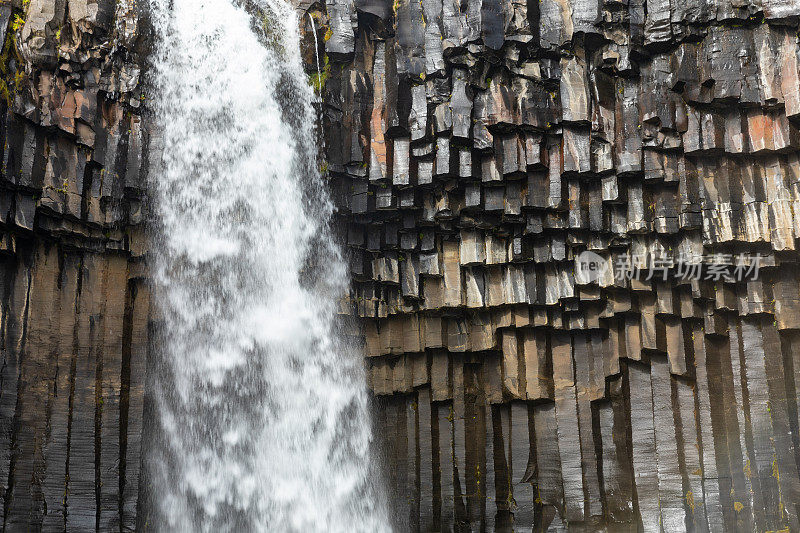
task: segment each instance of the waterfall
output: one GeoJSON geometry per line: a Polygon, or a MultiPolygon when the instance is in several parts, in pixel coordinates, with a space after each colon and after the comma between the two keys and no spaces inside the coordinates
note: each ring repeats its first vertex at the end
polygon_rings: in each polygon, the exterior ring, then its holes
{"type": "Polygon", "coordinates": [[[386,531],[384,509],[371,486],[370,426],[361,355],[335,334],[335,313],[347,282],[347,267],[327,225],[333,210],[315,158],[313,94],[301,65],[297,13],[281,0],[149,0],[156,42],[150,74],[153,83],[149,102],[156,125],[151,154],[150,186],[155,208],[155,290],[160,309],[157,363],[151,374],[156,433],[150,463],[151,529],[194,531],[386,531]]]}
{"type": "Polygon", "coordinates": [[[317,79],[321,84],[322,78],[321,67],[320,63],[319,52],[319,45],[317,35],[316,25],[313,17],[310,13],[306,13],[309,20],[311,24],[312,32],[314,39],[315,63],[317,74],[317,79]]]}

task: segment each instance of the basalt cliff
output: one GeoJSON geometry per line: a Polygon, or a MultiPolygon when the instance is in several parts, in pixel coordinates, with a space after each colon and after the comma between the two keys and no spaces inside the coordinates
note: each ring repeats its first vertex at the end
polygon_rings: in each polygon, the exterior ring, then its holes
{"type": "Polygon", "coordinates": [[[0,148],[3,154],[0,182],[2,313],[0,329],[0,490],[4,530],[130,530],[136,527],[149,304],[143,258],[144,250],[142,223],[144,129],[139,115],[142,107],[139,14],[135,1],[77,0],[16,0],[0,4],[0,74],[0,148]]]}
{"type": "MultiPolygon", "coordinates": [[[[351,292],[340,308],[348,334],[362,343],[375,407],[374,424],[396,531],[800,531],[800,254],[796,251],[800,230],[800,3],[792,0],[622,0],[338,0],[300,5],[305,68],[320,97],[321,166],[338,207],[335,220],[350,261],[351,292]]],[[[147,239],[150,138],[159,135],[148,125],[147,60],[151,44],[147,5],[139,0],[15,0],[0,4],[0,151],[0,278],[0,497],[5,530],[148,530],[147,480],[142,478],[148,358],[159,316],[151,310],[147,239]]]]}
{"type": "Polygon", "coordinates": [[[379,407],[375,422],[382,440],[398,530],[443,531],[511,530],[738,531],[798,530],[799,480],[800,280],[796,247],[800,231],[800,99],[797,1],[616,0],[396,0],[342,0],[312,12],[324,51],[319,77],[324,103],[327,165],[347,230],[353,285],[348,311],[361,319],[370,383],[379,407]],[[746,257],[759,254],[759,276],[734,276],[754,266],[746,257]],[[578,264],[588,251],[598,269],[593,276],[578,264]],[[704,265],[698,273],[686,275],[692,264],[704,265]],[[717,265],[734,264],[727,276],[717,265]]]}

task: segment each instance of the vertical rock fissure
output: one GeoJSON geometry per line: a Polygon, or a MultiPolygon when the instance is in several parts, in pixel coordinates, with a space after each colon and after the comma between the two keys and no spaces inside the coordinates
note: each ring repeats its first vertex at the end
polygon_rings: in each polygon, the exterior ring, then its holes
{"type": "Polygon", "coordinates": [[[119,476],[118,511],[120,519],[119,527],[121,533],[124,529],[125,509],[124,510],[127,466],[128,437],[131,378],[131,348],[133,340],[133,310],[137,294],[136,282],[128,279],[126,293],[123,322],[122,341],[123,350],[122,357],[120,395],[119,424],[119,476]]]}
{"type": "Polygon", "coordinates": [[[21,330],[20,345],[12,348],[16,359],[17,367],[16,392],[15,403],[10,435],[10,456],[8,466],[8,472],[4,502],[4,513],[3,530],[5,531],[9,515],[10,505],[13,494],[15,467],[18,457],[18,436],[20,424],[21,402],[25,387],[22,381],[22,365],[27,336],[26,334],[30,301],[31,277],[31,272],[29,268],[26,272],[25,301],[22,317],[21,330]]]}

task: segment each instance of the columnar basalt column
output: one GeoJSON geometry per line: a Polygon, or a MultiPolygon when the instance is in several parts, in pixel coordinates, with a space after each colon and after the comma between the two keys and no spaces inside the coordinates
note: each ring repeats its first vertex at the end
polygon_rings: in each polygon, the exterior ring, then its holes
{"type": "MultiPolygon", "coordinates": [[[[336,190],[351,261],[352,292],[342,311],[359,318],[366,357],[399,530],[556,530],[735,531],[799,529],[800,293],[797,242],[800,232],[800,101],[798,30],[800,3],[776,1],[724,3],[640,1],[370,1],[333,0],[312,8],[322,60],[326,169],[336,190]],[[581,260],[593,257],[598,274],[585,277],[581,260]],[[727,278],[710,263],[733,263],[727,278]],[[697,263],[704,266],[697,276],[686,274],[697,263]]],[[[316,74],[311,47],[308,69],[316,74]]]]}
{"type": "Polygon", "coordinates": [[[0,325],[0,495],[4,530],[133,530],[136,526],[149,306],[148,286],[144,283],[143,174],[146,133],[141,116],[139,10],[132,0],[16,0],[0,4],[0,149],[3,153],[0,180],[0,274],[3,290],[0,325]]]}

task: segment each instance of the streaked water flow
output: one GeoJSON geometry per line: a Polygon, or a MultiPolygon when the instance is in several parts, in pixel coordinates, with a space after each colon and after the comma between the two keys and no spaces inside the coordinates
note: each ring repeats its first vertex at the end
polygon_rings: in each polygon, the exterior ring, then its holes
{"type": "Polygon", "coordinates": [[[386,517],[370,486],[370,428],[360,355],[333,334],[337,301],[345,289],[348,272],[327,226],[333,210],[317,170],[312,93],[300,63],[297,13],[281,0],[238,2],[234,0],[149,0],[156,37],[150,102],[155,119],[151,179],[156,224],[155,295],[161,309],[160,348],[154,383],[157,436],[152,452],[151,498],[155,503],[149,528],[192,531],[382,531],[386,517]]]}

